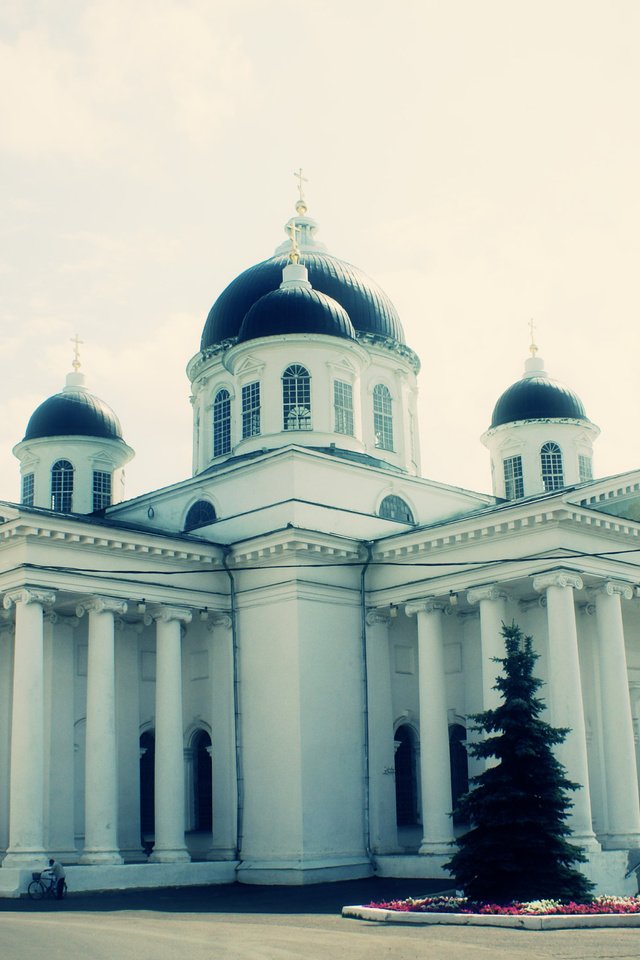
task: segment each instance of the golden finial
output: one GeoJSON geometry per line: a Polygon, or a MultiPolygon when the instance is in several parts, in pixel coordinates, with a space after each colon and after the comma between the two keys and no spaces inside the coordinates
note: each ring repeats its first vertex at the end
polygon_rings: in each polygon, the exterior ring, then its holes
{"type": "Polygon", "coordinates": [[[74,372],[78,373],[80,368],[81,364],[79,356],[79,346],[84,343],[81,339],[80,341],[78,334],[76,333],[74,338],[71,338],[71,341],[74,345],[74,356],[73,360],[72,365],[74,372]]]}
{"type": "Polygon", "coordinates": [[[535,343],[534,338],[534,333],[535,325],[533,319],[530,319],[529,324],[530,333],[531,341],[529,348],[532,357],[535,357],[538,351],[538,347],[535,343]]]}
{"type": "Polygon", "coordinates": [[[289,233],[291,241],[291,249],[289,253],[289,261],[292,263],[298,263],[300,256],[300,251],[297,242],[297,234],[301,229],[294,221],[290,221],[287,225],[287,230],[289,233]]]}
{"type": "Polygon", "coordinates": [[[296,212],[300,215],[307,213],[307,207],[304,195],[303,183],[308,182],[308,179],[303,176],[302,168],[300,167],[298,171],[293,174],[298,181],[299,200],[296,203],[296,212]]]}

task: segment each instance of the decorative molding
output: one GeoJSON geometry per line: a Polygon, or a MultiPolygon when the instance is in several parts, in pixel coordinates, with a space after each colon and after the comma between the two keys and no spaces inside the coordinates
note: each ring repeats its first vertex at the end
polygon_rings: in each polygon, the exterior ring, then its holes
{"type": "Polygon", "coordinates": [[[155,621],[158,621],[166,623],[176,621],[182,624],[190,623],[192,619],[192,612],[190,609],[176,606],[164,605],[151,605],[144,618],[145,625],[149,625],[155,621]]]}
{"type": "Polygon", "coordinates": [[[506,601],[510,599],[509,594],[501,588],[499,584],[493,583],[472,588],[467,591],[466,597],[469,604],[473,605],[484,600],[494,601],[506,601]]]}
{"type": "Polygon", "coordinates": [[[534,576],[533,581],[533,588],[538,592],[544,591],[551,587],[567,588],[568,587],[578,590],[582,589],[584,584],[582,578],[574,571],[562,569],[550,571],[534,576]]]}
{"type": "Polygon", "coordinates": [[[55,603],[56,595],[54,591],[39,588],[23,587],[8,592],[4,595],[3,602],[3,606],[5,610],[9,610],[15,604],[22,603],[26,605],[36,603],[45,606],[51,606],[55,603]]]}
{"type": "Polygon", "coordinates": [[[209,611],[209,615],[206,629],[212,632],[217,628],[221,628],[226,630],[230,630],[232,626],[232,618],[229,612],[215,612],[209,611]]]}
{"type": "Polygon", "coordinates": [[[547,604],[546,596],[539,596],[539,597],[519,599],[518,606],[524,611],[525,611],[533,607],[546,608],[547,604]]]}
{"type": "Polygon", "coordinates": [[[609,580],[595,588],[594,593],[596,595],[619,596],[623,599],[627,600],[631,600],[634,594],[633,585],[626,582],[613,580],[609,580]]]}
{"type": "Polygon", "coordinates": [[[391,618],[388,606],[379,608],[371,608],[367,611],[366,618],[366,625],[371,626],[378,624],[383,624],[388,626],[391,618]]]}
{"type": "Polygon", "coordinates": [[[82,601],[76,606],[76,614],[79,619],[86,613],[108,613],[121,616],[127,612],[128,606],[127,602],[114,598],[99,596],[101,597],[92,597],[82,601]]]}

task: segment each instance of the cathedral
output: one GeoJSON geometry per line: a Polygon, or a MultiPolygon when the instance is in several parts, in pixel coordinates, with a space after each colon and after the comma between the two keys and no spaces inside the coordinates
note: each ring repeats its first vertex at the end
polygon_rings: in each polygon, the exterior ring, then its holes
{"type": "Polygon", "coordinates": [[[63,862],[72,891],[212,883],[301,884],[371,876],[443,878],[455,835],[466,828],[450,812],[479,766],[466,752],[468,716],[497,704],[495,658],[502,654],[501,623],[515,620],[534,640],[549,722],[571,731],[556,753],[579,788],[572,796],[571,829],[589,857],[584,870],[602,893],[633,894],[636,880],[624,876],[640,855],[639,755],[640,695],[640,472],[594,478],[592,449],[599,432],[576,393],[552,378],[533,343],[521,377],[497,398],[482,439],[491,466],[491,495],[433,482],[421,476],[416,379],[420,366],[392,302],[371,278],[325,249],[301,193],[283,243],[268,258],[235,277],[213,304],[188,371],[193,411],[193,474],[181,482],[126,500],[125,467],[133,456],[115,412],[90,391],[76,355],[63,389],[36,407],[14,449],[21,476],[21,503],[0,503],[0,896],[19,897],[50,856],[63,862]]]}

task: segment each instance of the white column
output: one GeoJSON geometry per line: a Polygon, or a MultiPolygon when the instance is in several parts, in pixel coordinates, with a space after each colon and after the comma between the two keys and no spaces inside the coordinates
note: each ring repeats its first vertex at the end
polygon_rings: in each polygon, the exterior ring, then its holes
{"type": "Polygon", "coordinates": [[[45,678],[45,831],[49,855],[65,863],[74,863],[77,859],[74,830],[74,629],[80,621],[75,617],[64,616],[57,613],[45,613],[44,620],[45,678]]]}
{"type": "Polygon", "coordinates": [[[234,700],[233,634],[231,617],[224,613],[210,614],[208,629],[212,634],[211,651],[212,745],[213,809],[212,832],[212,845],[207,854],[207,860],[232,860],[237,856],[237,782],[236,759],[236,724],[234,700]]]}
{"type": "Polygon", "coordinates": [[[572,571],[557,570],[534,577],[533,586],[537,592],[545,592],[547,604],[549,682],[548,697],[551,721],[554,726],[568,728],[569,732],[564,742],[555,748],[556,756],[563,765],[570,780],[581,785],[569,795],[574,805],[571,810],[569,821],[576,841],[589,849],[599,849],[592,826],[586,734],[581,682],[577,632],[573,591],[583,587],[582,578],[572,571]]]}
{"type": "Polygon", "coordinates": [[[156,727],[155,750],[155,844],[150,860],[157,862],[181,862],[190,860],[185,843],[185,785],[183,725],[181,624],[190,622],[192,615],[189,610],[173,607],[163,607],[150,614],[156,621],[156,700],[155,721],[156,727]]]}
{"type": "Polygon", "coordinates": [[[3,603],[5,609],[16,607],[12,713],[9,846],[2,867],[21,867],[41,864],[45,857],[44,828],[44,666],[43,643],[43,606],[54,604],[55,592],[24,587],[6,594],[3,603]]]}
{"type": "Polygon", "coordinates": [[[621,598],[630,600],[634,594],[630,585],[609,580],[595,594],[602,707],[602,724],[607,796],[608,828],[602,846],[610,849],[640,847],[640,805],[635,758],[635,750],[621,605],[621,598]]]}
{"type": "Polygon", "coordinates": [[[371,850],[377,854],[397,852],[398,840],[396,814],[393,719],[389,641],[389,609],[368,611],[366,619],[367,627],[366,635],[368,692],[370,840],[371,850]]]}
{"type": "Polygon", "coordinates": [[[502,702],[498,691],[494,689],[496,679],[500,672],[500,666],[494,662],[494,658],[504,658],[505,654],[504,639],[502,635],[502,625],[506,620],[506,603],[508,596],[496,583],[470,589],[467,593],[467,600],[471,605],[478,604],[480,612],[482,674],[482,695],[483,711],[494,709],[502,702]]]}
{"type": "Polygon", "coordinates": [[[0,731],[4,731],[0,738],[0,860],[3,858],[9,844],[9,806],[10,784],[10,758],[11,748],[10,737],[7,735],[11,728],[11,719],[13,668],[14,630],[13,617],[0,606],[0,731]]]}
{"type": "Polygon", "coordinates": [[[118,846],[117,762],[115,708],[115,661],[114,614],[123,615],[127,609],[127,603],[113,598],[95,597],[77,606],[77,616],[89,612],[86,727],[85,790],[85,844],[80,863],[118,864],[123,862],[118,846]]]}
{"type": "Polygon", "coordinates": [[[451,785],[442,621],[443,612],[447,605],[429,598],[405,606],[405,612],[410,616],[417,613],[418,629],[420,731],[423,838],[419,853],[450,856],[452,851],[450,845],[453,840],[451,785]]]}

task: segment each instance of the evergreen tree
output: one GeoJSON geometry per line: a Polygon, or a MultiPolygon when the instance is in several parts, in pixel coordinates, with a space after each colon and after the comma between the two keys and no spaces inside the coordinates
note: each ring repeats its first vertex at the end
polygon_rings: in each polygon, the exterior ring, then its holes
{"type": "Polygon", "coordinates": [[[524,637],[519,627],[513,623],[502,628],[506,651],[505,659],[495,658],[504,671],[495,684],[503,699],[497,708],[472,716],[475,731],[488,733],[488,738],[468,745],[470,754],[479,758],[497,758],[497,764],[489,766],[471,781],[471,789],[458,800],[455,813],[473,826],[457,840],[458,849],[446,867],[470,899],[502,903],[540,899],[587,900],[593,884],[572,865],[587,860],[581,848],[567,841],[571,831],[566,821],[572,803],[566,792],[580,787],[567,779],[564,768],[556,758],[552,748],[564,740],[569,730],[553,727],[539,718],[546,704],[535,695],[543,682],[532,675],[538,655],[532,650],[532,637],[524,637]]]}

